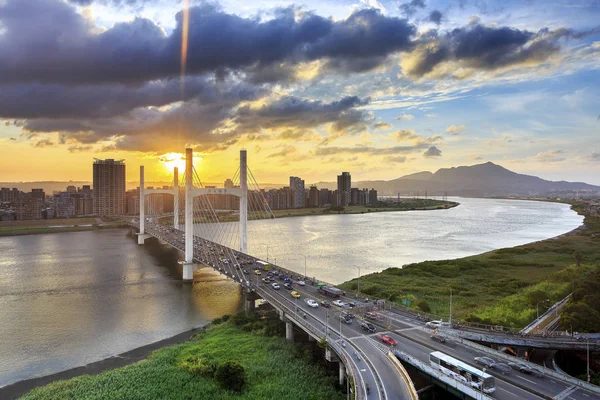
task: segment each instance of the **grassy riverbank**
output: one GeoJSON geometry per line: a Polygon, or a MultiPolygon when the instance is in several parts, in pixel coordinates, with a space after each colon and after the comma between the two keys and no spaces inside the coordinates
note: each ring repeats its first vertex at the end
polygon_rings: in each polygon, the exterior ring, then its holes
{"type": "Polygon", "coordinates": [[[0,236],[12,236],[38,234],[51,233],[84,231],[124,226],[120,221],[103,221],[100,223],[96,218],[88,217],[82,217],[80,218],[57,219],[43,220],[0,221],[0,236]]]}
{"type": "MultiPolygon", "coordinates": [[[[522,327],[535,318],[537,302],[550,298],[551,303],[560,300],[572,290],[572,284],[579,276],[600,263],[600,218],[586,217],[583,227],[560,237],[517,247],[497,250],[474,256],[453,260],[431,261],[408,265],[403,268],[393,268],[361,277],[361,293],[374,297],[384,298],[399,303],[404,299],[411,301],[413,307],[448,318],[450,287],[453,291],[453,317],[479,322],[516,327],[522,327]],[[575,256],[581,254],[581,268],[574,268],[575,256]]],[[[347,291],[355,291],[357,287],[356,279],[340,285],[347,291]]],[[[574,209],[580,211],[580,206],[575,204],[574,209]]],[[[540,311],[545,310],[542,302],[540,311]]]]}
{"type": "Polygon", "coordinates": [[[336,387],[335,371],[327,371],[318,360],[320,355],[315,354],[313,344],[289,344],[282,336],[282,323],[275,317],[269,320],[247,319],[242,315],[236,315],[227,322],[210,327],[189,342],[155,351],[148,359],[136,364],[105,372],[95,376],[83,376],[63,381],[59,381],[37,389],[22,397],[26,400],[69,399],[192,399],[291,399],[341,399],[346,397],[336,387]],[[210,377],[198,367],[204,362],[206,366],[208,361],[214,365],[223,365],[228,361],[239,362],[244,369],[246,384],[240,393],[225,389],[218,379],[218,373],[210,377]]]}

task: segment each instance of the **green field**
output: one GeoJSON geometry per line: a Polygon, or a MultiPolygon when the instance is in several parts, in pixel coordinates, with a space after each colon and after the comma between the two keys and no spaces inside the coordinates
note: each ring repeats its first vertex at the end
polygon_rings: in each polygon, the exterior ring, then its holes
{"type": "Polygon", "coordinates": [[[289,344],[282,336],[282,323],[275,318],[268,321],[248,320],[243,315],[236,315],[227,322],[209,328],[189,342],[155,351],[148,359],[136,364],[105,372],[95,376],[82,376],[68,380],[55,382],[32,391],[21,398],[30,400],[73,399],[116,399],[140,400],[163,399],[209,399],[213,400],[276,399],[289,400],[306,399],[342,399],[346,396],[337,388],[336,369],[328,370],[318,347],[311,344],[289,344]],[[223,388],[215,377],[202,375],[193,367],[195,360],[209,360],[218,364],[237,360],[244,368],[247,382],[240,394],[223,388]]]}
{"type": "MultiPolygon", "coordinates": [[[[479,255],[453,260],[431,261],[408,265],[403,268],[393,268],[361,277],[361,293],[399,303],[404,299],[409,300],[414,308],[448,318],[449,308],[450,286],[453,291],[453,317],[471,321],[514,327],[523,327],[536,317],[536,303],[549,297],[552,303],[561,299],[573,290],[573,283],[585,272],[600,265],[600,218],[585,217],[584,228],[560,237],[513,248],[496,250],[479,255]],[[581,268],[566,268],[575,264],[576,253],[581,253],[581,268]]],[[[355,291],[358,287],[355,279],[340,285],[346,291],[355,291]]],[[[545,311],[543,302],[540,306],[540,312],[545,311]]]]}
{"type": "Polygon", "coordinates": [[[79,217],[78,218],[37,220],[1,221],[0,222],[0,236],[10,236],[67,232],[72,232],[92,230],[106,228],[125,226],[119,221],[103,221],[100,226],[94,217],[79,217]]]}

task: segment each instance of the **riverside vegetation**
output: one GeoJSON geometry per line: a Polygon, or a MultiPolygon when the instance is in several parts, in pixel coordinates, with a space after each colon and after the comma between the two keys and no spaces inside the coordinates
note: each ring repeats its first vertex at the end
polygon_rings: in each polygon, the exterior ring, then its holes
{"type": "Polygon", "coordinates": [[[130,399],[189,399],[193,398],[222,400],[267,399],[297,400],[299,392],[302,399],[342,399],[346,397],[337,385],[337,365],[329,364],[324,360],[322,347],[314,343],[289,343],[283,338],[284,332],[283,325],[273,313],[261,313],[262,317],[239,314],[215,320],[212,325],[188,342],[154,351],[145,361],[92,376],[84,376],[57,382],[35,389],[20,399],[27,400],[72,399],[130,399]]]}
{"type": "MultiPolygon", "coordinates": [[[[464,320],[519,328],[524,326],[536,318],[536,305],[540,302],[540,314],[550,305],[573,292],[573,297],[561,316],[560,328],[583,332],[600,330],[600,218],[586,216],[583,227],[571,233],[555,238],[512,248],[502,249],[454,260],[430,261],[407,265],[402,268],[390,268],[381,272],[362,276],[360,290],[362,294],[399,303],[404,299],[409,300],[413,308],[447,318],[449,313],[450,286],[453,291],[453,317],[464,320]]],[[[353,279],[341,285],[344,290],[357,291],[357,280],[353,279]]],[[[573,203],[573,209],[581,214],[583,207],[581,203],[573,203]]]]}

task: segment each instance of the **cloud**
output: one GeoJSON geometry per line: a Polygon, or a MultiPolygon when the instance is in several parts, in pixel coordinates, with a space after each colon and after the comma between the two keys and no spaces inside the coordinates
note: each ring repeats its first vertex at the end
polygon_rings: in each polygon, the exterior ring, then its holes
{"type": "Polygon", "coordinates": [[[596,152],[592,152],[588,157],[588,160],[594,162],[600,162],[600,153],[596,152]]]}
{"type": "Polygon", "coordinates": [[[380,122],[376,122],[373,126],[373,129],[378,130],[388,130],[393,128],[393,125],[389,123],[382,121],[378,121],[380,122]]]}
{"type": "Polygon", "coordinates": [[[512,143],[512,139],[509,135],[505,135],[500,138],[496,139],[491,139],[485,142],[485,145],[490,146],[501,146],[507,143],[512,143]]]}
{"type": "Polygon", "coordinates": [[[442,136],[438,135],[427,137],[423,137],[419,135],[412,129],[405,130],[399,130],[388,135],[392,139],[397,142],[404,142],[409,141],[416,145],[420,145],[427,146],[433,143],[443,140],[442,136]]]}
{"type": "Polygon", "coordinates": [[[579,38],[589,33],[583,32],[578,33],[568,29],[560,28],[553,31],[546,29],[541,30],[536,33],[503,26],[483,25],[477,19],[464,27],[455,29],[441,34],[437,31],[430,31],[423,35],[417,48],[412,52],[406,54],[401,61],[404,72],[414,78],[419,78],[429,74],[438,78],[452,76],[458,79],[463,79],[471,75],[474,71],[481,70],[486,71],[501,70],[518,66],[528,66],[539,65],[561,51],[560,38],[579,38]]]}
{"type": "Polygon", "coordinates": [[[276,152],[272,153],[267,156],[267,158],[286,157],[293,153],[297,151],[296,147],[291,145],[286,145],[280,150],[276,152]]]}
{"type": "Polygon", "coordinates": [[[469,156],[469,159],[474,161],[478,161],[482,160],[482,157],[478,155],[473,155],[469,156]]]}
{"type": "MultiPolygon", "coordinates": [[[[101,30],[70,5],[59,0],[6,0],[0,7],[0,24],[4,28],[0,39],[0,83],[12,83],[36,81],[43,83],[90,83],[109,82],[130,83],[177,77],[180,72],[180,54],[183,13],[176,13],[176,28],[169,34],[151,20],[138,17],[128,22],[121,22],[106,30],[101,30]]],[[[299,12],[295,8],[277,9],[272,19],[262,21],[226,13],[216,6],[205,4],[189,9],[190,23],[186,72],[193,75],[214,72],[270,69],[283,63],[295,64],[319,60],[326,62],[324,69],[348,72],[358,72],[370,70],[385,63],[389,54],[412,49],[416,27],[403,19],[385,16],[375,9],[356,10],[345,19],[336,21],[308,12],[299,12]]]]}
{"type": "Polygon", "coordinates": [[[54,144],[56,143],[49,139],[43,139],[38,141],[33,144],[34,147],[41,148],[53,146],[56,145],[54,144]]]}
{"type": "Polygon", "coordinates": [[[388,162],[399,163],[403,163],[406,161],[407,157],[405,156],[387,156],[386,158],[385,156],[385,161],[388,162]]]}
{"type": "Polygon", "coordinates": [[[414,116],[410,114],[404,114],[397,117],[396,116],[396,120],[413,120],[414,118],[414,116]]]}
{"type": "Polygon", "coordinates": [[[436,146],[430,146],[423,154],[424,157],[427,158],[441,157],[442,153],[436,146]]]}
{"type": "Polygon", "coordinates": [[[425,8],[426,4],[425,5],[425,0],[411,0],[411,1],[400,5],[400,12],[409,17],[413,15],[420,9],[421,9],[425,8]]]}
{"type": "Polygon", "coordinates": [[[358,154],[383,155],[393,155],[406,154],[429,147],[425,144],[418,144],[420,145],[408,146],[379,147],[367,146],[363,146],[361,145],[353,147],[318,147],[315,151],[315,155],[318,156],[335,155],[343,153],[358,154]]]}
{"type": "Polygon", "coordinates": [[[565,160],[565,152],[562,150],[547,150],[549,151],[537,153],[535,156],[531,157],[531,159],[538,162],[547,163],[559,162],[565,160]]]}
{"type": "Polygon", "coordinates": [[[453,124],[446,129],[446,132],[451,135],[456,136],[461,134],[466,130],[466,126],[465,125],[461,125],[457,126],[453,124]]]}
{"type": "Polygon", "coordinates": [[[433,10],[429,15],[429,21],[434,23],[439,26],[441,23],[442,18],[442,14],[441,12],[437,10],[433,10]]]}

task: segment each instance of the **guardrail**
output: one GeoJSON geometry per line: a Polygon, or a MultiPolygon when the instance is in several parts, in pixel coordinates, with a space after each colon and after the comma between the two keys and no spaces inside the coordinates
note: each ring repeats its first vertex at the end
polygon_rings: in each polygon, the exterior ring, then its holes
{"type": "Polygon", "coordinates": [[[553,370],[525,360],[520,359],[481,345],[454,335],[449,334],[443,331],[438,331],[438,335],[442,336],[455,341],[465,346],[492,356],[495,358],[500,359],[506,362],[516,362],[527,365],[533,368],[541,370],[546,375],[567,383],[571,384],[598,394],[600,394],[600,387],[586,382],[568,375],[559,373],[553,370]]]}
{"type": "Polygon", "coordinates": [[[386,392],[385,392],[383,383],[379,374],[374,366],[370,360],[365,354],[359,347],[355,346],[355,348],[361,355],[364,360],[368,363],[370,368],[373,372],[374,378],[375,376],[376,383],[379,389],[380,398],[384,399],[385,400],[386,398],[386,392]]]}
{"type": "Polygon", "coordinates": [[[394,350],[393,355],[402,360],[412,365],[426,373],[445,383],[447,385],[461,392],[466,394],[475,399],[482,400],[494,400],[492,397],[482,392],[451,377],[432,367],[428,364],[412,356],[398,350],[394,350]]]}
{"type": "Polygon", "coordinates": [[[522,333],[528,333],[532,331],[540,322],[545,320],[548,316],[554,312],[557,312],[559,308],[560,308],[571,298],[572,292],[569,295],[554,304],[541,316],[532,321],[532,322],[520,331],[522,333]]]}
{"type": "Polygon", "coordinates": [[[406,382],[410,382],[409,388],[410,390],[410,396],[411,400],[418,400],[419,398],[417,391],[405,368],[404,367],[391,351],[388,351],[387,356],[403,378],[406,382]]]}

